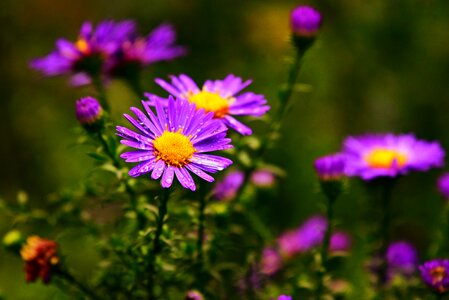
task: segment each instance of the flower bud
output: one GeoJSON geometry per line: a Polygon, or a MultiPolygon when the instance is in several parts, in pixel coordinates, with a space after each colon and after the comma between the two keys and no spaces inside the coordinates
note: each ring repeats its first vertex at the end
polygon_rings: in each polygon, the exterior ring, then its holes
{"type": "Polygon", "coordinates": [[[76,103],[76,116],[81,125],[88,130],[97,131],[102,124],[103,118],[103,109],[99,103],[95,98],[91,97],[85,97],[80,99],[76,103]]]}
{"type": "Polygon", "coordinates": [[[312,7],[303,5],[297,7],[291,12],[290,21],[291,28],[293,37],[293,41],[296,47],[300,50],[304,51],[311,46],[321,26],[322,22],[322,17],[319,11],[312,7]]]}

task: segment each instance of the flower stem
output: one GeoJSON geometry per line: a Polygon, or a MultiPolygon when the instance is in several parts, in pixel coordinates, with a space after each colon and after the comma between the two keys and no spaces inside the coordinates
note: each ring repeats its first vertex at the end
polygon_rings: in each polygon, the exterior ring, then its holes
{"type": "Polygon", "coordinates": [[[328,196],[327,199],[326,211],[327,223],[327,228],[326,228],[320,255],[320,261],[321,265],[320,265],[317,273],[318,277],[318,284],[316,292],[316,300],[320,300],[324,289],[324,276],[327,272],[328,260],[328,254],[331,236],[332,234],[333,210],[334,203],[337,197],[335,196],[328,196]]]}
{"type": "Polygon", "coordinates": [[[92,77],[92,82],[98,94],[98,98],[101,104],[101,105],[105,111],[110,112],[110,107],[107,98],[106,93],[103,82],[100,76],[98,75],[92,77]]]}
{"type": "Polygon", "coordinates": [[[92,289],[83,283],[79,281],[71,274],[67,271],[61,269],[57,269],[55,274],[77,288],[78,289],[91,299],[96,300],[101,300],[102,298],[95,293],[92,289]]]}
{"type": "Polygon", "coordinates": [[[169,189],[164,188],[161,196],[159,205],[158,210],[157,225],[155,235],[153,241],[152,251],[150,252],[149,261],[149,266],[148,270],[149,272],[148,291],[150,300],[154,300],[157,299],[154,294],[155,276],[156,269],[155,267],[156,259],[158,255],[162,250],[162,246],[160,238],[162,233],[165,216],[167,212],[167,205],[169,197],[169,189]]]}
{"type": "Polygon", "coordinates": [[[197,263],[198,277],[201,278],[202,276],[204,264],[204,256],[203,252],[204,236],[205,211],[206,205],[206,201],[207,199],[205,198],[203,193],[200,193],[199,205],[198,216],[197,249],[197,263]]]}
{"type": "Polygon", "coordinates": [[[378,277],[379,281],[379,286],[382,286],[386,281],[387,264],[386,261],[386,252],[390,238],[390,211],[389,206],[390,208],[391,197],[393,185],[393,181],[387,179],[384,183],[382,193],[382,209],[381,238],[380,250],[381,260],[381,265],[379,269],[378,277]]]}

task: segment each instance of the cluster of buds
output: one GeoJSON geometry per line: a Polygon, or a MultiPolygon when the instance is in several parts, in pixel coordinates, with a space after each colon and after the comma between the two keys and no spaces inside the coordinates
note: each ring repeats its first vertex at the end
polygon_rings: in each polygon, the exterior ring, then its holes
{"type": "Polygon", "coordinates": [[[50,281],[53,269],[59,262],[59,258],[57,254],[57,243],[51,240],[41,238],[37,236],[31,236],[27,238],[26,244],[22,248],[20,252],[21,256],[25,263],[26,282],[34,282],[38,277],[41,278],[42,282],[47,283],[50,281]]]}

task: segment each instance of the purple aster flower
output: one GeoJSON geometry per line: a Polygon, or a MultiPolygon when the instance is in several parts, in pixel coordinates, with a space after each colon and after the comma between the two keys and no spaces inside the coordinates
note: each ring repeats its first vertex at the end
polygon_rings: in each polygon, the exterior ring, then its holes
{"type": "Polygon", "coordinates": [[[399,175],[407,174],[410,171],[426,171],[433,167],[442,167],[444,164],[444,151],[438,142],[429,142],[416,139],[413,134],[404,134],[400,135],[386,134],[371,134],[355,137],[349,137],[345,140],[343,153],[346,155],[346,166],[345,173],[349,176],[358,176],[365,180],[370,180],[377,177],[395,177],[399,175]]]}
{"type": "Polygon", "coordinates": [[[389,277],[393,276],[397,274],[407,276],[411,276],[415,272],[418,262],[418,258],[416,249],[413,245],[408,242],[404,241],[398,241],[390,244],[387,250],[386,255],[386,261],[387,259],[389,277]]]}
{"type": "Polygon", "coordinates": [[[446,199],[449,199],[449,173],[443,173],[439,178],[437,184],[438,190],[442,196],[446,199]]]}
{"type": "Polygon", "coordinates": [[[95,98],[91,97],[85,97],[80,99],[76,103],[76,117],[80,123],[85,126],[89,126],[94,124],[100,120],[103,114],[103,110],[99,103],[95,98]]]}
{"type": "Polygon", "coordinates": [[[217,182],[213,190],[213,196],[216,200],[225,201],[233,200],[244,181],[244,172],[240,171],[230,171],[221,181],[217,182]]]}
{"type": "Polygon", "coordinates": [[[155,62],[160,61],[170,60],[186,54],[186,48],[181,46],[175,45],[176,37],[176,33],[172,25],[168,24],[162,24],[151,32],[147,37],[126,41],[122,46],[122,53],[121,58],[116,64],[137,63],[143,66],[146,66],[155,62]]]}
{"type": "Polygon", "coordinates": [[[185,300],[203,300],[204,298],[204,297],[199,291],[195,290],[191,290],[186,293],[185,300]]]}
{"type": "Polygon", "coordinates": [[[135,34],[135,22],[127,20],[122,22],[106,21],[102,22],[94,29],[91,22],[84,22],[81,28],[78,39],[74,42],[69,41],[65,39],[58,39],[56,42],[56,49],[45,57],[34,59],[31,63],[31,67],[41,72],[45,75],[50,76],[69,74],[75,75],[72,79],[72,83],[76,85],[89,83],[91,74],[96,76],[101,73],[106,62],[114,57],[120,50],[123,42],[133,38],[135,34]]]}
{"type": "Polygon", "coordinates": [[[258,187],[263,188],[268,188],[273,186],[275,182],[276,178],[275,174],[271,171],[267,169],[261,169],[253,172],[250,179],[253,184],[258,187]]]}
{"type": "Polygon", "coordinates": [[[268,247],[264,249],[262,253],[261,264],[260,269],[261,267],[261,273],[269,276],[274,274],[279,271],[282,265],[282,259],[279,253],[274,248],[268,247]]]}
{"type": "MultiPolygon", "coordinates": [[[[262,116],[270,109],[264,96],[250,92],[239,93],[245,88],[252,83],[251,79],[243,82],[241,78],[230,74],[222,80],[207,80],[200,89],[194,81],[188,76],[182,74],[179,76],[171,76],[171,84],[161,79],[156,79],[156,83],[175,97],[188,100],[190,103],[194,103],[198,109],[203,109],[207,112],[213,112],[215,118],[223,121],[229,127],[244,135],[249,135],[253,132],[249,127],[238,121],[234,116],[246,115],[247,116],[262,116]]],[[[146,95],[151,97],[151,94],[146,95]]]]}
{"type": "Polygon", "coordinates": [[[345,157],[342,153],[333,154],[321,157],[315,160],[314,165],[317,174],[320,179],[324,181],[329,181],[340,180],[344,175],[345,161],[345,157]]]}
{"type": "Polygon", "coordinates": [[[303,5],[297,7],[291,12],[291,16],[290,20],[291,24],[291,30],[295,36],[306,37],[314,37],[320,29],[322,22],[322,17],[319,11],[312,7],[303,5]]]}
{"type": "Polygon", "coordinates": [[[205,114],[203,110],[196,110],[195,105],[181,99],[175,100],[170,96],[167,109],[163,107],[161,101],[157,99],[155,101],[156,115],[151,109],[147,102],[142,102],[147,114],[132,106],[131,111],[137,116],[137,120],[127,114],[123,115],[139,132],[132,131],[125,127],[117,126],[117,135],[124,138],[121,143],[138,150],[124,153],[120,156],[127,162],[138,162],[138,164],[129,171],[129,176],[136,177],[152,172],[150,177],[156,181],[162,176],[161,184],[163,188],[169,188],[172,184],[175,175],[183,187],[194,191],[196,186],[190,174],[190,171],[210,183],[215,179],[207,173],[214,173],[222,170],[231,165],[232,161],[226,158],[205,153],[213,151],[222,150],[231,148],[230,139],[226,137],[227,128],[222,123],[214,119],[212,113],[205,114]]]}
{"type": "Polygon", "coordinates": [[[337,231],[332,234],[330,241],[329,248],[330,253],[331,252],[338,253],[344,253],[349,252],[352,243],[351,238],[346,232],[341,231],[337,231]]]}
{"type": "Polygon", "coordinates": [[[440,293],[444,293],[449,290],[449,260],[445,259],[435,259],[430,261],[425,262],[423,265],[419,266],[419,271],[420,269],[422,279],[430,288],[440,293]]]}

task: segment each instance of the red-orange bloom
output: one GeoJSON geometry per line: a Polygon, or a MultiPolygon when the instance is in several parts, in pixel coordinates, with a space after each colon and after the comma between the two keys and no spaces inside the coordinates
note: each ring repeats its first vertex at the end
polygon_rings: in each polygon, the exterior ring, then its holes
{"type": "Polygon", "coordinates": [[[52,268],[59,263],[59,258],[57,255],[57,243],[54,241],[41,238],[37,236],[31,236],[27,238],[27,243],[22,248],[20,254],[25,263],[26,282],[34,282],[39,276],[44,283],[48,283],[50,281],[52,268]]]}

